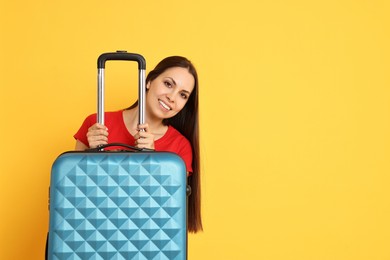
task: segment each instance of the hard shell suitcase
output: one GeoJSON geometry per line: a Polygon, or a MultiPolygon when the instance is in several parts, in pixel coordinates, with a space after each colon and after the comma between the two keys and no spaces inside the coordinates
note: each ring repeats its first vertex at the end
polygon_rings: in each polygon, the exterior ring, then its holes
{"type": "MultiPolygon", "coordinates": [[[[79,152],[74,151],[65,153],[59,156],[53,164],[51,173],[49,206],[50,212],[48,248],[48,259],[52,260],[57,259],[187,259],[187,230],[186,207],[187,197],[186,168],[182,159],[174,153],[139,150],[131,151],[104,151],[103,147],[94,150],[79,152]]],[[[123,52],[101,54],[98,59],[98,122],[104,124],[104,69],[106,60],[124,60],[137,61],[139,66],[139,123],[144,123],[145,89],[145,61],[142,55],[123,52]]]]}

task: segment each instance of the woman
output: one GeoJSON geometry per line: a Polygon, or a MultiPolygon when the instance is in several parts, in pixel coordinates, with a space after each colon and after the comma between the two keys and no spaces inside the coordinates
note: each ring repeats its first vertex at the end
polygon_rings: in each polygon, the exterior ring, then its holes
{"type": "Polygon", "coordinates": [[[195,68],[189,60],[180,56],[172,56],[164,59],[149,73],[146,79],[146,89],[145,116],[147,123],[138,126],[138,101],[127,109],[118,111],[105,113],[105,126],[96,123],[96,114],[88,116],[79,130],[74,136],[76,140],[76,150],[83,150],[96,147],[103,144],[118,142],[135,146],[139,148],[149,148],[158,151],[170,151],[178,154],[185,161],[188,178],[188,183],[191,187],[192,191],[188,201],[188,230],[195,233],[202,230],[200,197],[200,167],[199,144],[198,111],[198,76],[195,68]]]}

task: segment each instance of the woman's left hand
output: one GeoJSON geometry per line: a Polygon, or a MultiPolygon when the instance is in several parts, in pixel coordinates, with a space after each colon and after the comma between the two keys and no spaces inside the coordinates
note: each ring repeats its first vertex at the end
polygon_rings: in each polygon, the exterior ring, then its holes
{"type": "Polygon", "coordinates": [[[154,144],[154,136],[151,132],[148,124],[146,123],[144,124],[142,124],[138,125],[137,133],[138,134],[134,135],[135,141],[135,146],[139,148],[155,149],[154,144]]]}

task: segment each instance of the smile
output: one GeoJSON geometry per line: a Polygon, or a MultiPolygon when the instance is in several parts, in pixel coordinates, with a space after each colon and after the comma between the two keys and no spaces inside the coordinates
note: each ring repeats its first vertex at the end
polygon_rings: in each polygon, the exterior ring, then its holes
{"type": "Polygon", "coordinates": [[[171,110],[171,108],[161,100],[158,100],[161,106],[167,110],[169,110],[167,111],[171,110]]]}

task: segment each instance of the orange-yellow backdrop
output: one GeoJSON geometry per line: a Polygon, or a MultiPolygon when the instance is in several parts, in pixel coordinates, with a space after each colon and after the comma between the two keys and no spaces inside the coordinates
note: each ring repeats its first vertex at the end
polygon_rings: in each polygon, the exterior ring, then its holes
{"type": "MultiPolygon", "coordinates": [[[[144,54],[149,70],[163,57],[176,54],[187,56],[197,65],[200,75],[201,135],[203,178],[203,210],[205,233],[189,236],[189,259],[340,260],[390,260],[390,136],[390,30],[389,2],[380,0],[276,1],[254,0],[230,1],[181,1],[177,0],[155,1],[1,1],[0,9],[0,56],[1,180],[0,195],[0,259],[42,259],[48,220],[47,199],[51,164],[61,152],[72,149],[74,145],[73,135],[86,115],[96,110],[96,59],[99,53],[121,49],[144,54]]],[[[135,101],[136,66],[112,63],[107,72],[107,109],[119,109],[135,101]]]]}

